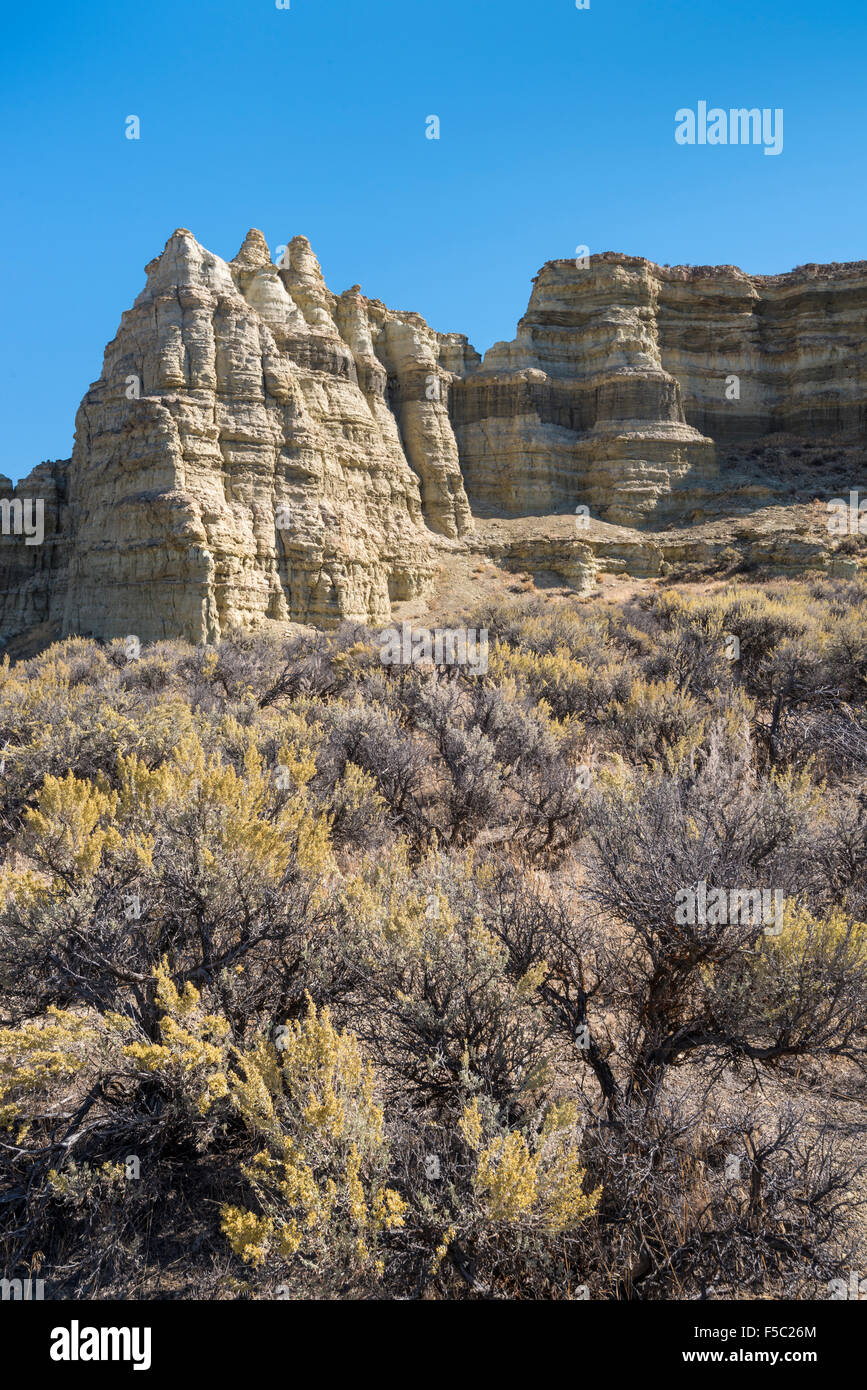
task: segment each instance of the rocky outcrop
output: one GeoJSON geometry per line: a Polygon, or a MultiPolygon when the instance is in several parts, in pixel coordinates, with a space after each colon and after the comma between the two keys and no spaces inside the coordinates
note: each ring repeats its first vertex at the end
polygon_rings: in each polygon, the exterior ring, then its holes
{"type": "MultiPolygon", "coordinates": [[[[146,270],[147,282],[106,351],[101,375],[80,404],[72,460],[41,465],[15,489],[0,478],[0,616],[4,638],[37,626],[66,633],[214,641],[231,628],[297,620],[329,627],[343,618],[385,624],[394,606],[424,594],[449,558],[474,547],[512,568],[525,566],[585,593],[605,567],[657,575],[680,555],[706,552],[671,530],[753,510],[784,498],[793,459],[820,469],[825,452],[844,461],[849,486],[862,486],[867,407],[867,264],[802,267],[785,276],[751,277],[733,267],[668,267],[610,252],[583,263],[553,260],[540,271],[514,342],[496,344],[481,358],[462,335],[435,333],[416,313],[391,310],[356,287],[333,295],[306,238],[296,237],[276,265],[260,231],[250,231],[233,262],[222,261],[181,228],[146,270]],[[541,517],[583,511],[596,528],[585,534],[578,523],[535,535],[486,529],[474,540],[474,519],[541,517]],[[24,509],[37,498],[44,504],[44,536],[38,545],[24,534],[24,509]]],[[[804,551],[806,564],[832,564],[821,540],[804,551]]],[[[757,553],[793,557],[793,549],[762,542],[757,553]]]]}
{"type": "Polygon", "coordinates": [[[465,478],[473,500],[488,508],[541,513],[582,505],[613,523],[638,524],[649,516],[683,511],[717,475],[714,443],[686,422],[679,383],[661,364],[657,326],[659,285],[648,262],[623,263],[619,260],[580,268],[571,262],[549,262],[536,279],[529,307],[513,342],[495,345],[478,368],[455,385],[453,413],[465,478]]]}
{"type": "Polygon", "coordinates": [[[415,315],[392,315],[354,290],[338,298],[329,292],[306,239],[294,239],[281,266],[274,265],[261,233],[251,232],[231,265],[206,251],[182,228],[147,268],[147,283],[106,350],[102,374],[82,401],[58,524],[72,540],[65,579],[48,590],[37,574],[21,585],[20,566],[34,568],[32,558],[10,537],[20,571],[6,570],[4,587],[24,589],[14,605],[6,604],[7,623],[54,619],[65,633],[136,634],[143,640],[178,634],[195,641],[214,641],[229,628],[275,619],[331,625],[342,617],[381,623],[389,618],[391,602],[423,587],[432,570],[430,540],[438,534],[457,538],[472,524],[445,405],[423,389],[428,373],[437,381],[437,339],[415,315]]]}
{"type": "Polygon", "coordinates": [[[69,562],[69,515],[66,500],[68,460],[41,463],[15,487],[9,479],[0,474],[0,637],[4,643],[10,635],[56,620],[64,600],[69,562]]]}
{"type": "Polygon", "coordinates": [[[825,440],[847,434],[863,443],[867,427],[867,348],[863,328],[867,306],[867,264],[802,267],[788,275],[754,278],[733,267],[662,267],[643,259],[607,253],[588,262],[549,261],[536,278],[528,309],[512,342],[497,344],[454,385],[452,412],[467,489],[474,506],[503,515],[542,514],[583,505],[604,521],[641,527],[698,521],[718,513],[754,479],[719,466],[731,462],[731,447],[780,433],[825,440]]]}

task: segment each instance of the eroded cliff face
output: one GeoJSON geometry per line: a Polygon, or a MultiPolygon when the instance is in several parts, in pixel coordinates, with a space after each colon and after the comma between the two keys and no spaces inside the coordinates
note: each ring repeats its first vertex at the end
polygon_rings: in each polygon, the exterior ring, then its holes
{"type": "Polygon", "coordinates": [[[275,266],[260,232],[251,232],[231,265],[206,251],[183,229],[172,236],[162,256],[148,267],[148,282],[106,352],[102,376],[86,396],[79,413],[67,500],[74,539],[61,621],[64,632],[135,633],[145,640],[178,633],[196,641],[214,641],[231,626],[253,627],[267,618],[329,625],[342,618],[386,622],[393,599],[411,596],[430,577],[432,533],[457,537],[472,523],[445,408],[421,390],[426,371],[436,371],[435,334],[367,302],[355,289],[338,298],[328,291],[306,239],[294,239],[281,267],[275,266]],[[387,400],[390,371],[403,398],[399,413],[387,400]]]}
{"type": "Polygon", "coordinates": [[[578,590],[592,586],[597,568],[634,553],[638,570],[664,553],[651,534],[736,514],[782,498],[789,456],[831,445],[858,487],[867,430],[867,264],[808,266],[781,277],[751,277],[732,267],[668,267],[616,254],[544,265],[514,341],[494,345],[482,360],[462,335],[435,333],[416,313],[391,311],[355,286],[338,296],[329,291],[306,238],[296,237],[277,266],[260,232],[251,231],[233,262],[222,261],[181,228],[147,269],[147,283],[106,350],[103,371],[79,407],[72,460],[39,466],[17,489],[0,479],[0,502],[9,512],[30,497],[45,503],[44,540],[32,545],[5,522],[0,547],[0,615],[4,637],[37,625],[106,637],[137,634],[143,642],[170,635],[211,643],[232,627],[292,620],[330,626],[344,618],[386,624],[394,607],[426,593],[444,563],[471,549],[560,574],[578,590]],[[593,531],[542,535],[474,529],[474,520],[572,514],[585,506],[593,531]]]}
{"type": "Polygon", "coordinates": [[[712,518],[731,503],[733,491],[750,487],[750,478],[730,475],[738,444],[755,444],[770,435],[788,435],[826,440],[841,436],[863,444],[867,426],[867,264],[804,267],[785,276],[751,277],[734,267],[661,267],[645,260],[607,253],[582,266],[574,261],[550,261],[540,272],[514,342],[497,344],[454,385],[452,409],[464,477],[473,505],[499,515],[546,514],[585,503],[602,521],[633,526],[663,526],[712,518]]]}
{"type": "Polygon", "coordinates": [[[714,442],[686,423],[679,381],[662,366],[658,336],[659,283],[649,262],[617,261],[579,267],[573,262],[549,262],[535,280],[529,307],[513,342],[495,345],[486,355],[482,367],[455,385],[453,413],[465,477],[473,500],[493,508],[506,507],[512,514],[553,512],[566,505],[584,504],[608,521],[629,525],[685,507],[682,497],[671,496],[686,487],[691,498],[702,495],[703,484],[717,475],[714,442]]]}

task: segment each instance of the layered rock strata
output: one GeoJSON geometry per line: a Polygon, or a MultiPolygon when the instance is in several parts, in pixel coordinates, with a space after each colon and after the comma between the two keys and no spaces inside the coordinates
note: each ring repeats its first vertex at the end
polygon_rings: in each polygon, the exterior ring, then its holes
{"type": "Polygon", "coordinates": [[[670,530],[784,501],[785,471],[796,456],[839,459],[851,487],[863,486],[867,419],[867,264],[807,266],[782,276],[752,277],[733,267],[669,267],[609,252],[583,263],[553,260],[541,268],[514,341],[494,345],[482,359],[460,333],[438,334],[416,313],[392,311],[354,286],[338,296],[329,291],[307,240],[297,236],[276,265],[260,232],[250,231],[234,261],[222,261],[181,228],[146,270],[147,282],[106,350],[102,372],[80,405],[72,460],[41,465],[15,489],[0,478],[0,626],[5,639],[39,624],[60,632],[213,642],[230,629],[292,620],[331,626],[343,618],[385,624],[393,605],[423,595],[450,554],[475,547],[509,563],[552,573],[583,593],[599,566],[619,567],[628,555],[649,574],[682,548],[670,530]],[[545,538],[487,532],[473,540],[474,519],[537,517],[577,510],[618,531],[558,531],[545,538]],[[23,509],[37,498],[44,504],[44,535],[38,545],[23,534],[23,509]],[[664,547],[649,535],[665,530],[664,547]]]}
{"type": "MultiPolygon", "coordinates": [[[[46,554],[31,555],[16,535],[7,539],[4,620],[12,627],[54,619],[64,633],[135,634],[144,640],[176,635],[209,643],[233,626],[252,627],[269,618],[330,625],[343,618],[384,623],[394,600],[412,596],[432,573],[431,538],[464,534],[472,522],[444,401],[426,382],[438,383],[437,336],[415,315],[394,315],[353,290],[338,298],[329,292],[307,241],[299,236],[276,267],[261,234],[252,231],[230,265],[200,247],[189,231],[179,230],[147,270],[147,283],[106,350],[102,374],[79,407],[72,461],[46,504],[66,542],[67,564],[45,577],[46,554]]],[[[30,491],[44,482],[37,471],[18,491],[30,491]]]]}
{"type": "Polygon", "coordinates": [[[473,506],[500,515],[544,514],[585,504],[604,521],[641,527],[701,521],[724,510],[733,488],[749,489],[750,479],[719,470],[734,448],[780,434],[830,441],[841,435],[864,444],[867,424],[867,263],[802,267],[785,276],[751,277],[734,267],[662,267],[643,259],[605,253],[584,266],[574,261],[549,261],[535,279],[528,309],[512,342],[495,344],[480,366],[464,374],[453,386],[452,413],[464,477],[473,506]]]}

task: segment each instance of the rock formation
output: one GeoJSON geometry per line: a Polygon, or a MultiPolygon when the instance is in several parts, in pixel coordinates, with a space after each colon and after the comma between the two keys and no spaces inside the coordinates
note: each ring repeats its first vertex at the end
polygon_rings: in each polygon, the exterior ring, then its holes
{"type": "Polygon", "coordinates": [[[505,514],[549,513],[584,502],[602,520],[634,526],[679,523],[718,513],[735,481],[719,468],[734,447],[780,433],[826,441],[837,435],[863,445],[867,429],[867,263],[802,267],[785,276],[751,277],[734,267],[661,267],[647,260],[605,253],[585,267],[566,260],[548,262],[535,279],[529,306],[513,342],[495,344],[479,365],[455,382],[452,412],[466,486],[472,502],[505,514]]]}
{"type": "Polygon", "coordinates": [[[393,599],[411,595],[432,570],[421,496],[430,528],[456,538],[471,523],[453,439],[441,401],[411,398],[427,370],[436,370],[436,337],[412,316],[390,315],[352,291],[338,299],[328,291],[306,239],[296,237],[278,269],[260,233],[251,232],[231,266],[202,249],[188,231],[176,231],[160,258],[147,267],[148,282],[106,350],[102,375],[81,403],[68,479],[65,525],[70,534],[68,573],[48,603],[64,632],[137,633],[144,641],[179,633],[195,641],[215,641],[229,626],[252,626],[266,618],[329,624],[343,617],[385,622],[393,599]],[[390,373],[403,399],[398,413],[386,400],[390,373]]]}
{"type": "MultiPolygon", "coordinates": [[[[296,237],[277,266],[260,232],[251,230],[233,262],[221,261],[181,228],[146,270],[147,282],[106,351],[101,375],[80,404],[72,460],[41,465],[16,488],[0,478],[0,624],[5,640],[38,624],[60,633],[215,641],[231,627],[294,620],[329,626],[345,618],[385,624],[395,605],[425,593],[436,570],[467,549],[554,573],[579,591],[591,586],[599,566],[655,574],[690,543],[671,531],[785,500],[795,470],[810,495],[823,495],[828,449],[854,488],[863,477],[867,406],[867,263],[804,267],[783,276],[752,277],[733,267],[664,267],[610,252],[587,262],[553,261],[542,267],[514,341],[495,344],[482,360],[463,335],[435,333],[417,313],[391,311],[355,286],[338,296],[329,291],[306,238],[296,237]],[[45,504],[44,540],[32,545],[14,524],[28,498],[45,504]],[[515,518],[557,517],[555,531],[534,541],[515,518]],[[564,516],[584,507],[592,520],[586,533],[564,516]]],[[[785,546],[769,552],[785,565],[785,546]]]]}

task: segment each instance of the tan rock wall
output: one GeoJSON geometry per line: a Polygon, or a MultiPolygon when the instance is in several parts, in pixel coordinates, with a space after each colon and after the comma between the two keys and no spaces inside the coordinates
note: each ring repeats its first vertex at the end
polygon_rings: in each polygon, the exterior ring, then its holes
{"type": "MultiPolygon", "coordinates": [[[[434,332],[417,313],[391,310],[354,287],[334,296],[305,237],[295,237],[277,266],[260,232],[251,231],[231,264],[209,253],[183,228],[146,269],[147,283],[106,349],[102,372],[80,404],[72,460],[40,466],[15,489],[0,478],[0,503],[10,510],[38,496],[45,504],[45,538],[38,547],[13,534],[0,536],[0,621],[4,638],[37,625],[109,638],[134,634],[144,641],[172,635],[210,643],[234,627],[293,620],[330,626],[344,619],[387,624],[392,604],[424,595],[449,548],[472,546],[473,515],[509,518],[588,509],[594,519],[647,532],[732,514],[731,459],[757,441],[792,436],[847,442],[846,459],[862,459],[867,423],[867,264],[807,266],[780,277],[751,277],[734,267],[668,267],[608,252],[584,265],[554,260],[541,268],[514,341],[496,344],[481,358],[462,334],[434,332]],[[738,382],[737,399],[726,399],[732,377],[738,382]]],[[[533,558],[583,591],[590,582],[605,540],[588,549],[577,531],[551,548],[511,539],[501,556],[512,564],[533,558]]],[[[768,499],[767,479],[740,477],[738,511],[768,499]]]]}

